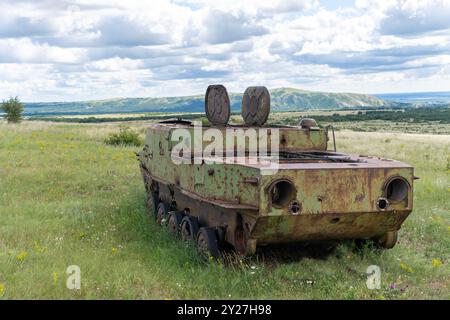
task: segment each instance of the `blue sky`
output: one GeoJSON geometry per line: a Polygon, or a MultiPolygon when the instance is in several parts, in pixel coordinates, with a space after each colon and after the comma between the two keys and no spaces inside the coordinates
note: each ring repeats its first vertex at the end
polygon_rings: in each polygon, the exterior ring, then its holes
{"type": "Polygon", "coordinates": [[[335,10],[341,8],[346,8],[353,7],[355,4],[355,0],[346,0],[336,1],[330,0],[323,0],[319,3],[327,9],[330,10],[335,10]]]}
{"type": "Polygon", "coordinates": [[[265,85],[270,88],[289,87],[321,91],[375,93],[428,91],[450,91],[450,0],[388,0],[384,1],[362,0],[351,1],[311,0],[249,0],[245,1],[171,0],[147,1],[94,0],[60,1],[1,0],[0,5],[0,98],[19,95],[24,101],[56,101],[100,99],[119,97],[165,96],[201,94],[210,83],[224,83],[232,92],[241,92],[250,85],[265,85]]]}

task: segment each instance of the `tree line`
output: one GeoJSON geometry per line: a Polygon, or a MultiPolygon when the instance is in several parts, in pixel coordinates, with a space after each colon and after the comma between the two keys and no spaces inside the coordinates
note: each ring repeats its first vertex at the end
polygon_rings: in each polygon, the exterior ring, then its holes
{"type": "MultiPolygon", "coordinates": [[[[335,122],[354,122],[376,120],[382,120],[392,122],[426,123],[427,122],[437,122],[442,124],[446,124],[450,123],[450,108],[419,107],[421,108],[410,108],[402,110],[386,110],[381,111],[377,110],[369,111],[358,111],[357,113],[349,114],[342,114],[336,113],[329,115],[316,115],[304,116],[313,118],[320,123],[335,122]]],[[[290,118],[282,120],[284,124],[293,125],[297,125],[300,119],[294,119],[290,118]]]]}

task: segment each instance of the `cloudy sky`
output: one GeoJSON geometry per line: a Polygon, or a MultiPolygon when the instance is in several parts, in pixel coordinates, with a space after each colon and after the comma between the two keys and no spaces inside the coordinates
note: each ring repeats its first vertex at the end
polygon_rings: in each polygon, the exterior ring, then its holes
{"type": "Polygon", "coordinates": [[[159,0],[155,1],[121,0],[36,0],[0,0],[0,98],[18,95],[25,101],[53,101],[99,99],[117,97],[168,96],[203,93],[209,83],[224,83],[232,92],[241,92],[249,85],[265,85],[270,88],[286,86],[311,90],[375,93],[425,91],[450,91],[450,0],[388,0],[382,1],[360,0],[353,1],[311,0],[235,0],[219,1],[197,0],[159,0]]]}

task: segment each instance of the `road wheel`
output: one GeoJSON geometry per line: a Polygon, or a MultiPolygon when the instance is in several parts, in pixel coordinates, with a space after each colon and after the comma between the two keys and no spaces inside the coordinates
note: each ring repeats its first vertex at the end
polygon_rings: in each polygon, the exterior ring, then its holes
{"type": "Polygon", "coordinates": [[[169,206],[165,203],[164,202],[160,202],[157,209],[157,213],[156,220],[157,224],[161,225],[162,226],[166,225],[167,221],[168,214],[169,210],[169,206]]]}
{"type": "Polygon", "coordinates": [[[178,236],[180,231],[180,226],[183,218],[183,214],[181,212],[175,211],[171,211],[168,216],[168,229],[171,234],[175,236],[178,236]]]}
{"type": "Polygon", "coordinates": [[[197,218],[191,217],[186,215],[182,220],[180,229],[181,237],[183,241],[195,241],[197,234],[199,230],[199,227],[197,218]]]}
{"type": "Polygon", "coordinates": [[[217,236],[214,228],[200,228],[197,237],[197,249],[200,255],[205,258],[211,258],[217,259],[220,255],[217,236]]]}
{"type": "Polygon", "coordinates": [[[151,192],[147,194],[147,204],[146,202],[147,213],[156,220],[157,214],[157,210],[159,202],[159,199],[156,193],[155,192],[151,192]]]}
{"type": "Polygon", "coordinates": [[[388,231],[383,235],[374,239],[378,246],[384,249],[390,249],[394,247],[397,241],[398,235],[398,231],[388,231]]]}

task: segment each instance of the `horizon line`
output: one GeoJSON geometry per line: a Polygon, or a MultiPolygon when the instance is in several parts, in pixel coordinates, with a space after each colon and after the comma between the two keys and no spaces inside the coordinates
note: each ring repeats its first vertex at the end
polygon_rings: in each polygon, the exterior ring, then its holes
{"type": "MultiPolygon", "coordinates": [[[[105,98],[94,99],[72,100],[63,100],[57,101],[53,100],[27,101],[23,100],[22,103],[78,103],[98,101],[116,100],[125,99],[158,99],[171,98],[194,97],[203,96],[204,94],[179,95],[169,96],[128,96],[105,98]]],[[[344,91],[339,92],[337,91],[331,91],[309,90],[291,87],[279,87],[275,88],[268,89],[269,91],[274,90],[291,89],[301,91],[319,93],[347,94],[353,94],[373,96],[377,98],[382,95],[419,94],[433,94],[450,93],[450,91],[422,91],[400,92],[369,93],[344,92],[344,91]]],[[[230,95],[236,95],[243,94],[243,92],[229,92],[230,95]]]]}

